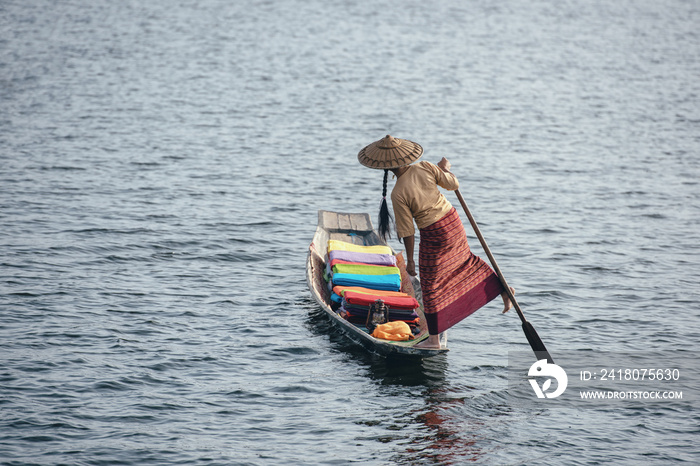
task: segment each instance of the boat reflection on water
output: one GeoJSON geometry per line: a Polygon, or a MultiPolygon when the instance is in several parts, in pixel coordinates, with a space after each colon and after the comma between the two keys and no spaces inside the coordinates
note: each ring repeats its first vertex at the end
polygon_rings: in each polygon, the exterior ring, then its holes
{"type": "Polygon", "coordinates": [[[403,358],[370,357],[367,361],[368,376],[377,383],[384,386],[393,386],[403,391],[417,393],[409,388],[417,387],[422,388],[424,392],[444,385],[448,364],[446,356],[441,355],[433,358],[412,360],[403,358]]]}
{"type": "Polygon", "coordinates": [[[395,433],[392,438],[396,447],[396,455],[392,460],[393,464],[435,464],[448,465],[482,461],[500,447],[491,432],[502,427],[512,417],[504,393],[494,387],[483,389],[463,384],[450,383],[449,359],[446,355],[419,361],[396,361],[378,358],[368,361],[369,376],[386,391],[385,395],[402,396],[411,393],[406,400],[414,406],[406,410],[403,415],[384,425],[386,429],[395,433]],[[500,413],[493,417],[494,412],[500,413]]]}
{"type": "MultiPolygon", "coordinates": [[[[390,445],[393,451],[392,464],[458,464],[481,461],[500,448],[491,432],[500,428],[511,418],[504,393],[496,386],[480,388],[452,381],[455,369],[450,370],[448,354],[422,359],[390,358],[369,353],[340,334],[329,331],[332,327],[328,319],[309,301],[309,314],[306,327],[316,336],[327,338],[332,352],[342,356],[340,363],[342,370],[365,375],[363,387],[356,387],[365,394],[361,399],[366,419],[357,424],[363,426],[354,441],[365,445],[367,441],[390,445]]],[[[480,366],[472,369],[480,374],[480,380],[491,380],[492,371],[498,372],[501,368],[480,366]]]]}
{"type": "Polygon", "coordinates": [[[469,412],[473,409],[477,410],[482,398],[472,399],[470,393],[478,389],[465,386],[452,386],[447,379],[449,365],[447,355],[418,361],[387,359],[369,355],[363,362],[367,365],[368,376],[384,390],[386,395],[407,396],[407,401],[415,406],[383,426],[387,429],[386,437],[377,437],[380,442],[392,441],[398,446],[396,455],[391,461],[395,464],[439,464],[445,465],[479,461],[486,456],[491,442],[483,435],[491,419],[484,419],[469,412]],[[477,406],[469,406],[473,401],[477,406]]]}
{"type": "Polygon", "coordinates": [[[430,460],[431,464],[439,464],[446,465],[480,461],[486,454],[483,448],[484,439],[482,432],[486,422],[478,418],[464,416],[465,399],[444,400],[439,397],[428,401],[426,407],[413,413],[416,423],[422,424],[424,428],[418,429],[421,433],[415,436],[402,455],[402,460],[398,463],[411,464],[425,460],[430,460]]]}

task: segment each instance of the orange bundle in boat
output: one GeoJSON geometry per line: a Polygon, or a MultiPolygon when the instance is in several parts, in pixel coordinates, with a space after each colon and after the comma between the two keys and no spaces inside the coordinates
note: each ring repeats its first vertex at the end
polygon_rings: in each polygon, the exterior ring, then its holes
{"type": "Polygon", "coordinates": [[[414,337],[408,324],[402,321],[391,321],[377,326],[371,335],[376,338],[395,341],[406,341],[414,338],[414,337]]]}

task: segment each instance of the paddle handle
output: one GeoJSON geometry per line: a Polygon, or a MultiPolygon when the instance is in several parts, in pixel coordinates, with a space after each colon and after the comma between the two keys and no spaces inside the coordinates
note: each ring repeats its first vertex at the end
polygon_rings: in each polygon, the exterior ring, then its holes
{"type": "Polygon", "coordinates": [[[530,345],[538,359],[547,359],[549,363],[554,364],[553,360],[547,349],[531,323],[526,320],[522,311],[504,277],[480,230],[460,192],[457,188],[456,194],[478,238],[505,290],[508,296],[516,310],[522,322],[522,328],[530,345]]]}
{"type": "Polygon", "coordinates": [[[527,322],[525,317],[501,270],[496,261],[481,232],[464,199],[458,188],[455,192],[458,199],[462,206],[464,211],[468,218],[470,223],[478,238],[491,263],[493,268],[501,282],[508,296],[523,324],[527,322]]]}

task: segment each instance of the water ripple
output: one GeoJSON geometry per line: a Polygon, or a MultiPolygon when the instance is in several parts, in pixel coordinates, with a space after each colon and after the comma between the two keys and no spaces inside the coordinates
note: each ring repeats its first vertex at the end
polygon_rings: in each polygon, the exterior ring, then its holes
{"type": "MultiPolygon", "coordinates": [[[[531,3],[402,2],[398,16],[396,2],[227,2],[223,1],[112,3],[77,0],[54,10],[28,1],[2,5],[0,19],[0,220],[0,362],[0,455],[7,464],[462,464],[694,463],[700,455],[695,443],[699,418],[687,404],[631,405],[615,410],[525,409],[509,403],[506,382],[509,351],[529,350],[518,319],[490,304],[450,331],[450,354],[413,363],[377,358],[345,340],[331,327],[305,289],[304,260],[319,209],[376,214],[382,173],[359,168],[355,154],[367,143],[388,133],[420,141],[430,162],[448,156],[474,214],[526,314],[552,351],[690,351],[700,335],[698,320],[699,166],[698,7],[693,2],[531,3]]],[[[471,232],[472,249],[484,256],[471,232]]]]}

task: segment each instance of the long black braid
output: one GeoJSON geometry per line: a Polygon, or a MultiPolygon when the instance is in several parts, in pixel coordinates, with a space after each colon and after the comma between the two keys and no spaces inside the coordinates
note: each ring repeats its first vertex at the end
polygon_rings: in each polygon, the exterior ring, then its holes
{"type": "Polygon", "coordinates": [[[394,223],[393,217],[389,211],[386,199],[387,190],[388,174],[389,170],[385,168],[384,173],[383,183],[382,200],[380,206],[378,231],[380,236],[385,241],[389,238],[391,238],[391,228],[394,223]]]}

